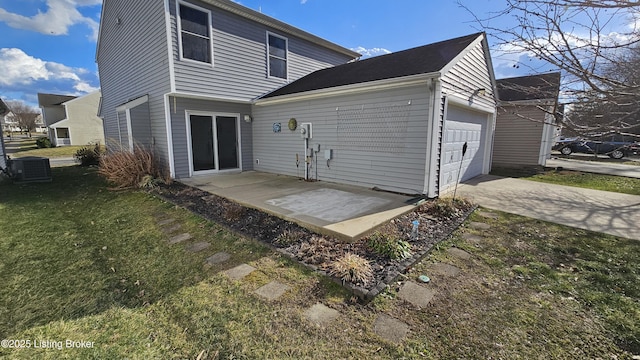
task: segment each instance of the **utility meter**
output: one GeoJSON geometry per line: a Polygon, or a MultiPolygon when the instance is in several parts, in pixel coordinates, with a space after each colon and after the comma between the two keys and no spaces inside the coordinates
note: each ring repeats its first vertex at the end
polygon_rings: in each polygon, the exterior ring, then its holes
{"type": "Polygon", "coordinates": [[[303,123],[300,125],[300,129],[301,137],[304,139],[308,139],[312,137],[312,133],[311,135],[312,130],[311,123],[303,123]]]}

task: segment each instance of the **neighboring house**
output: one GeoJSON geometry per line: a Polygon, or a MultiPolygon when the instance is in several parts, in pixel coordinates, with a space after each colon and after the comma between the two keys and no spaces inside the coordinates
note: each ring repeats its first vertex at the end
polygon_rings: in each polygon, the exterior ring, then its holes
{"type": "Polygon", "coordinates": [[[436,196],[455,183],[489,171],[495,118],[494,79],[485,35],[480,33],[375,58],[353,62],[360,55],[229,0],[175,1],[126,1],[104,0],[97,51],[102,94],[100,115],[104,118],[105,136],[130,149],[136,144],[151,148],[168,166],[172,177],[181,178],[220,172],[256,170],[300,176],[306,167],[309,178],[436,196]],[[312,136],[306,145],[299,131],[303,123],[311,123],[312,136]],[[305,147],[315,154],[313,160],[305,163],[305,147]],[[470,147],[461,164],[462,146],[466,141],[470,147]],[[297,119],[295,130],[289,130],[290,119],[297,119]]]}
{"type": "Polygon", "coordinates": [[[496,80],[498,92],[499,104],[494,143],[493,166],[513,167],[545,165],[552,148],[557,127],[557,118],[562,109],[558,103],[558,99],[560,84],[560,72],[550,73],[496,80]]]}
{"type": "Polygon", "coordinates": [[[38,99],[45,125],[48,129],[49,137],[53,144],[57,146],[74,145],[85,145],[91,143],[100,143],[104,144],[104,132],[102,120],[98,115],[99,104],[101,95],[99,91],[96,91],[80,97],[52,94],[48,94],[38,93],[38,99]]]}
{"type": "MultiPolygon", "coordinates": [[[[5,148],[3,130],[3,126],[0,126],[0,177],[2,174],[2,170],[7,168],[7,157],[5,148]]],[[[8,107],[0,97],[0,118],[5,119],[5,117],[10,111],[8,107]]]]}

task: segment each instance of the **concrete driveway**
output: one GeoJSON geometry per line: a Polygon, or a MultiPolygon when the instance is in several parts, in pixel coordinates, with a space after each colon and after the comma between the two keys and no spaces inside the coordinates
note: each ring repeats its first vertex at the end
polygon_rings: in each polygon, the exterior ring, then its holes
{"type": "Polygon", "coordinates": [[[578,228],[634,239],[640,240],[640,196],[631,195],[565,186],[511,178],[503,178],[489,175],[485,175],[466,182],[458,187],[457,193],[487,208],[498,210],[578,228]]]}

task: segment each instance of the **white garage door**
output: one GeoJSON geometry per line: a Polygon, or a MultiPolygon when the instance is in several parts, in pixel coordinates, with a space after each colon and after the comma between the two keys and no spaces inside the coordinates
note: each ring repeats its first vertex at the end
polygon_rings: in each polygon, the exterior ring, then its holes
{"type": "Polygon", "coordinates": [[[482,174],[485,160],[484,158],[487,132],[487,114],[455,106],[449,106],[447,112],[447,118],[445,122],[444,128],[442,152],[442,161],[440,183],[440,191],[441,193],[455,184],[457,180],[464,181],[482,174]],[[462,159],[462,149],[465,142],[467,142],[467,151],[462,159]]]}

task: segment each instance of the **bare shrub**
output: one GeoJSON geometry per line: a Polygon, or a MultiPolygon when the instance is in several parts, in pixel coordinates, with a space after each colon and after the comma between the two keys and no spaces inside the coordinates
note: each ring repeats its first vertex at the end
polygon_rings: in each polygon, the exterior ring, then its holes
{"type": "Polygon", "coordinates": [[[151,187],[156,184],[161,183],[169,183],[171,180],[164,167],[156,159],[152,151],[135,144],[133,152],[118,146],[116,151],[111,151],[101,157],[98,172],[102,176],[110,183],[112,184],[114,189],[122,189],[144,187],[151,187]]]}
{"type": "Polygon", "coordinates": [[[292,230],[286,229],[273,241],[277,244],[284,246],[288,246],[293,244],[297,242],[305,236],[305,232],[298,230],[292,230]]]}
{"type": "Polygon", "coordinates": [[[245,215],[246,209],[242,206],[236,203],[230,203],[223,209],[223,217],[227,222],[233,223],[239,221],[245,215]]]}
{"type": "Polygon", "coordinates": [[[318,236],[313,236],[308,242],[304,242],[301,246],[298,252],[301,260],[309,264],[315,265],[319,265],[331,261],[332,257],[331,253],[333,245],[330,241],[318,236]]]}
{"type": "Polygon", "coordinates": [[[357,255],[349,253],[346,253],[340,258],[328,265],[330,269],[329,274],[340,278],[342,281],[365,285],[373,279],[373,273],[369,261],[357,255]]]}

